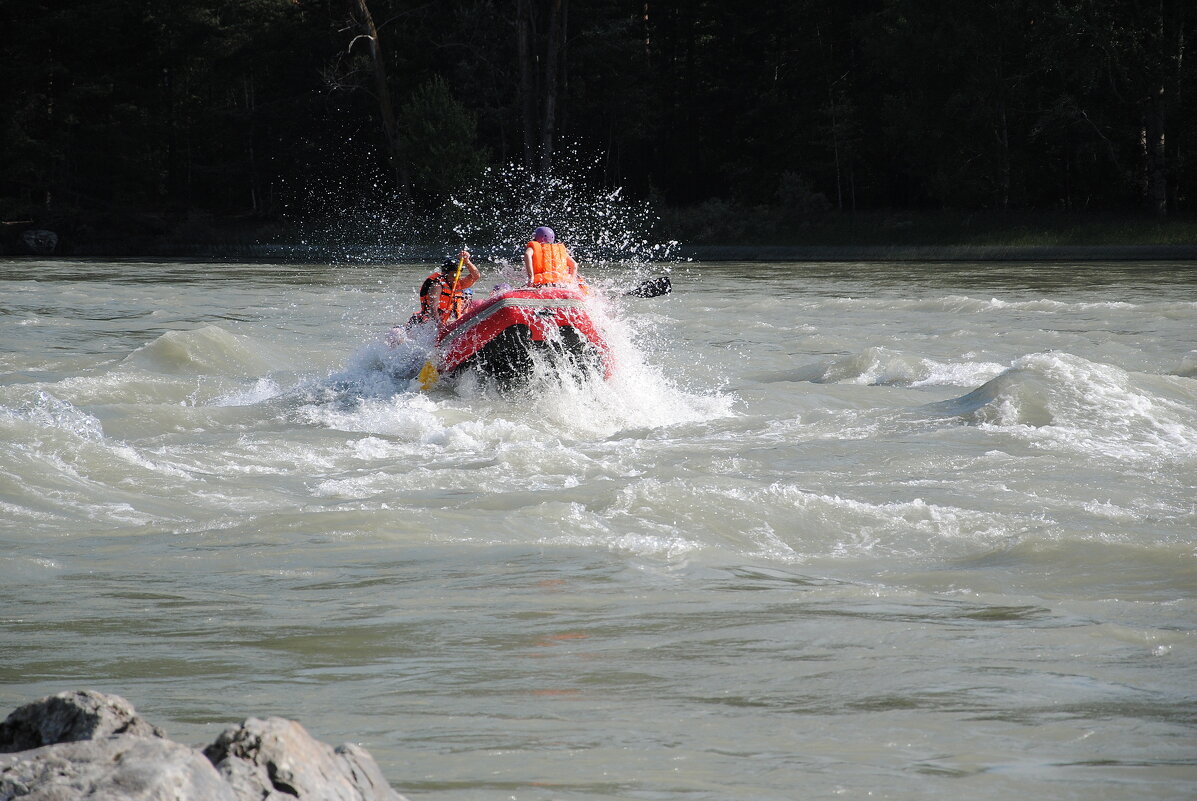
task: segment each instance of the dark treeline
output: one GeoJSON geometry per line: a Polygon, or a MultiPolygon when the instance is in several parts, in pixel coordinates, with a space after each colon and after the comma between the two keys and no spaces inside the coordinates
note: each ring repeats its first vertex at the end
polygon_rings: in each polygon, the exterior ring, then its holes
{"type": "Polygon", "coordinates": [[[519,163],[536,172],[551,170],[566,150],[593,156],[594,179],[672,208],[719,202],[738,208],[773,206],[805,213],[886,209],[1134,210],[1162,216],[1188,210],[1189,188],[1197,178],[1197,63],[1187,46],[1197,38],[1197,7],[1188,0],[724,0],[413,0],[0,0],[0,218],[75,213],[209,215],[274,219],[311,204],[352,204],[369,195],[432,206],[490,165],[519,163]]]}

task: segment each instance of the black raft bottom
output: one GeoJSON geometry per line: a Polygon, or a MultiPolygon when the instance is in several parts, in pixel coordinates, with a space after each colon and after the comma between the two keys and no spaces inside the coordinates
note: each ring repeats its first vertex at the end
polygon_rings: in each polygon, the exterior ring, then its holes
{"type": "Polygon", "coordinates": [[[516,324],[507,328],[483,347],[464,367],[473,369],[503,390],[527,385],[535,376],[537,365],[542,364],[557,372],[568,372],[572,374],[603,374],[603,362],[600,354],[587,338],[571,326],[560,326],[558,339],[535,342],[528,326],[516,324]]]}

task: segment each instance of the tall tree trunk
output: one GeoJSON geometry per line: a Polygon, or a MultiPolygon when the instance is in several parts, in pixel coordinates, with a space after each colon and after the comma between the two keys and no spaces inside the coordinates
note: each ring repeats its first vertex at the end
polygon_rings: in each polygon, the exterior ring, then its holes
{"type": "Polygon", "coordinates": [[[256,154],[257,126],[256,103],[256,83],[254,74],[251,68],[250,73],[243,78],[244,101],[248,119],[246,140],[249,166],[248,186],[249,190],[250,209],[253,214],[257,214],[261,211],[258,193],[258,168],[256,154]]]}
{"type": "Polygon", "coordinates": [[[1145,166],[1145,187],[1147,203],[1152,212],[1159,216],[1165,216],[1168,212],[1168,194],[1166,160],[1166,123],[1164,93],[1164,88],[1160,87],[1146,103],[1142,142],[1144,148],[1145,166]]]}
{"type": "Polygon", "coordinates": [[[563,99],[569,96],[569,78],[568,37],[566,33],[568,29],[568,0],[563,0],[560,23],[561,29],[561,42],[558,55],[559,69],[559,83],[556,121],[558,130],[563,129],[567,126],[569,106],[563,99]]]}
{"type": "Polygon", "coordinates": [[[530,170],[536,166],[536,136],[539,129],[533,68],[534,60],[532,41],[532,12],[530,0],[518,0],[516,25],[517,33],[517,49],[519,64],[519,92],[522,116],[524,165],[530,170]]]}
{"type": "Polygon", "coordinates": [[[836,180],[837,208],[841,213],[844,209],[844,197],[839,138],[839,122],[837,112],[837,104],[834,93],[834,85],[829,83],[828,88],[828,97],[831,120],[831,131],[836,180]]]}
{"type": "MultiPolygon", "coordinates": [[[[1168,74],[1167,59],[1165,58],[1156,77],[1158,83],[1150,88],[1150,93],[1144,102],[1142,136],[1144,164],[1144,184],[1146,200],[1150,210],[1159,217],[1168,214],[1168,191],[1166,149],[1166,99],[1168,74]]],[[[1157,48],[1166,49],[1169,42],[1170,24],[1179,20],[1171,20],[1169,12],[1177,10],[1163,0],[1159,0],[1157,18],[1154,32],[1157,48]]]]}
{"type": "Polygon", "coordinates": [[[354,0],[356,21],[363,32],[354,42],[359,38],[366,38],[369,44],[375,81],[375,88],[387,146],[387,156],[395,176],[401,194],[406,197],[411,189],[405,163],[402,157],[401,143],[389,87],[385,65],[376,27],[365,0],[354,0]]]}
{"type": "Polygon", "coordinates": [[[1175,79],[1175,89],[1180,90],[1183,59],[1183,7],[1181,3],[1159,0],[1155,30],[1155,45],[1164,53],[1156,80],[1144,102],[1142,136],[1144,163],[1144,186],[1147,205],[1156,216],[1167,216],[1169,209],[1169,182],[1167,156],[1167,129],[1168,85],[1175,79]],[[1175,51],[1170,52],[1173,32],[1177,34],[1175,51]]]}
{"type": "MultiPolygon", "coordinates": [[[[46,175],[42,204],[47,211],[51,208],[53,199],[52,188],[57,178],[57,172],[54,155],[50,155],[46,168],[45,177],[46,175]]],[[[56,95],[53,73],[48,76],[46,92],[46,113],[47,129],[52,131],[56,128],[55,111],[55,99],[56,95]]],[[[53,63],[52,57],[47,59],[47,63],[53,63]]]]}
{"type": "MultiPolygon", "coordinates": [[[[1186,97],[1184,92],[1185,76],[1186,19],[1185,14],[1186,5],[1177,1],[1173,6],[1176,31],[1175,52],[1175,63],[1173,104],[1175,108],[1181,109],[1185,108],[1186,97]]],[[[1170,184],[1171,197],[1174,201],[1183,196],[1185,189],[1181,184],[1181,173],[1177,172],[1170,184]]],[[[1171,138],[1174,157],[1173,164],[1182,163],[1181,152],[1179,144],[1181,138],[1174,134],[1171,138]]]]}
{"type": "Polygon", "coordinates": [[[998,103],[996,135],[999,151],[999,205],[1002,210],[1008,210],[1010,204],[1012,161],[1010,143],[1009,122],[1007,112],[1006,102],[1003,100],[998,103]]]}
{"type": "Polygon", "coordinates": [[[836,84],[848,74],[846,73],[836,80],[832,78],[835,57],[834,46],[826,43],[823,36],[823,26],[815,25],[815,33],[822,57],[821,61],[824,68],[824,81],[826,85],[830,118],[830,132],[836,180],[836,208],[841,212],[845,209],[844,192],[844,182],[841,158],[839,106],[836,95],[836,84]]]}
{"type": "Polygon", "coordinates": [[[541,124],[539,173],[545,174],[551,171],[558,106],[558,83],[564,46],[564,0],[550,0],[550,13],[548,31],[547,53],[544,65],[544,112],[541,124]]]}
{"type": "Polygon", "coordinates": [[[644,52],[646,59],[652,57],[652,46],[650,16],[650,2],[647,0],[643,3],[643,12],[642,17],[644,41],[644,52]]]}

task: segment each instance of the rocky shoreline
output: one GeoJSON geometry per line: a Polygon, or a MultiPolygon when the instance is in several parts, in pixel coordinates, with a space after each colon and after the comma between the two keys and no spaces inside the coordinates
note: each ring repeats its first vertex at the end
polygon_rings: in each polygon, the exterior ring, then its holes
{"type": "Polygon", "coordinates": [[[137,714],[133,706],[121,696],[82,690],[59,693],[17,708],[0,726],[0,801],[64,801],[81,797],[94,801],[388,801],[407,801],[389,786],[373,758],[361,747],[347,743],[335,748],[315,740],[299,723],[278,717],[250,718],[223,731],[213,744],[197,749],[167,739],[163,731],[137,714]]]}

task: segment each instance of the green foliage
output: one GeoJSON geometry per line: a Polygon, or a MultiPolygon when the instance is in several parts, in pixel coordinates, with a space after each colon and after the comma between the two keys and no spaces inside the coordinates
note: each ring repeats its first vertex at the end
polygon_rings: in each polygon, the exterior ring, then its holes
{"type": "Polygon", "coordinates": [[[413,182],[422,192],[434,198],[445,199],[455,190],[478,177],[487,164],[487,154],[476,144],[477,117],[453,95],[446,81],[438,75],[418,86],[402,109],[401,120],[413,182]]]}

